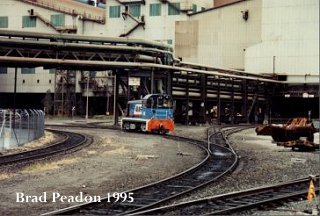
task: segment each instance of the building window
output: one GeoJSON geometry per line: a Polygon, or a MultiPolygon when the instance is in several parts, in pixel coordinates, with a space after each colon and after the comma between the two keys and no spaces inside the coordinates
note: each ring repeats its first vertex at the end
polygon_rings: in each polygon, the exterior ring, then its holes
{"type": "Polygon", "coordinates": [[[132,16],[137,17],[139,17],[141,14],[141,5],[139,4],[130,4],[129,7],[129,12],[132,16]]]}
{"type": "Polygon", "coordinates": [[[180,3],[170,3],[172,4],[168,4],[168,15],[180,15],[180,3]]]}
{"type": "Polygon", "coordinates": [[[21,68],[21,74],[35,74],[35,68],[21,68]]]}
{"type": "Polygon", "coordinates": [[[27,28],[36,27],[36,17],[27,16],[23,16],[22,19],[22,26],[23,28],[27,28]]]}
{"type": "Polygon", "coordinates": [[[0,74],[7,74],[7,67],[0,67],[0,74]]]}
{"type": "Polygon", "coordinates": [[[49,69],[49,74],[55,74],[56,70],[55,68],[51,68],[53,69],[49,69]]]}
{"type": "Polygon", "coordinates": [[[197,12],[197,6],[198,5],[194,4],[193,3],[192,8],[193,13],[197,12]]]}
{"type": "Polygon", "coordinates": [[[173,40],[169,39],[168,41],[167,39],[167,44],[172,45],[173,44],[173,40]]]}
{"type": "Polygon", "coordinates": [[[96,71],[89,71],[89,74],[90,78],[95,78],[97,73],[96,71]]]}
{"type": "Polygon", "coordinates": [[[4,16],[0,16],[0,28],[8,28],[8,17],[4,16]]]}
{"type": "Polygon", "coordinates": [[[150,16],[160,16],[161,14],[161,4],[157,3],[155,4],[150,4],[150,16]]]}
{"type": "Polygon", "coordinates": [[[51,15],[51,23],[52,25],[57,27],[58,26],[65,26],[65,15],[63,14],[57,14],[55,15],[51,15]]]}
{"type": "Polygon", "coordinates": [[[109,17],[112,18],[119,18],[120,16],[120,6],[110,6],[109,9],[109,17]]]}
{"type": "Polygon", "coordinates": [[[204,11],[206,9],[203,7],[201,7],[201,11],[204,11]]]}

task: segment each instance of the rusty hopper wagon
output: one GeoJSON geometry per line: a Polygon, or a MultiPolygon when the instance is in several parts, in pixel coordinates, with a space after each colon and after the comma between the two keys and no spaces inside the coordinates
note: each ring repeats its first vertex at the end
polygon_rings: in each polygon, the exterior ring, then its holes
{"type": "Polygon", "coordinates": [[[257,126],[256,131],[257,135],[271,135],[274,141],[277,142],[283,142],[299,140],[299,138],[304,137],[306,137],[306,140],[313,143],[314,139],[314,133],[318,131],[317,130],[312,123],[307,120],[307,118],[293,118],[284,125],[278,126],[280,125],[273,125],[257,126]]]}

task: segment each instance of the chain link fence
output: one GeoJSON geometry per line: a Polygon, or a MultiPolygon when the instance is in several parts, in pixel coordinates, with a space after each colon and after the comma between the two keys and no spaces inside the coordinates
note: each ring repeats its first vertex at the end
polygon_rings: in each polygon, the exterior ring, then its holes
{"type": "Polygon", "coordinates": [[[14,114],[14,111],[10,109],[0,109],[0,150],[21,146],[26,143],[39,138],[44,135],[44,123],[45,115],[42,110],[28,109],[29,110],[23,109],[17,109],[14,114]]]}

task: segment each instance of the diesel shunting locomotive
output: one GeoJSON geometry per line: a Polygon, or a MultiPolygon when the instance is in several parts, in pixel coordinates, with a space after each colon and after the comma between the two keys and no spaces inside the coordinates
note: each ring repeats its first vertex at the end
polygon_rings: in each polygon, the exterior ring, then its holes
{"type": "Polygon", "coordinates": [[[125,117],[122,120],[122,124],[121,129],[129,131],[137,131],[157,133],[165,134],[174,131],[174,118],[173,101],[171,96],[164,94],[147,94],[143,99],[139,100],[133,100],[128,102],[127,112],[125,117]]]}

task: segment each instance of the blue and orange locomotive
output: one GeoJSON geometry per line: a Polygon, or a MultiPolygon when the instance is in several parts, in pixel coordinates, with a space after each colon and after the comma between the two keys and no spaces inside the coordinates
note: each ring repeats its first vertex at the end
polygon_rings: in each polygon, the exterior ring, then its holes
{"type": "Polygon", "coordinates": [[[173,108],[173,101],[170,95],[156,94],[147,94],[143,99],[130,101],[128,103],[127,115],[122,119],[122,129],[127,130],[147,132],[157,132],[163,134],[175,131],[174,130],[174,121],[173,117],[174,113],[173,108]]]}

